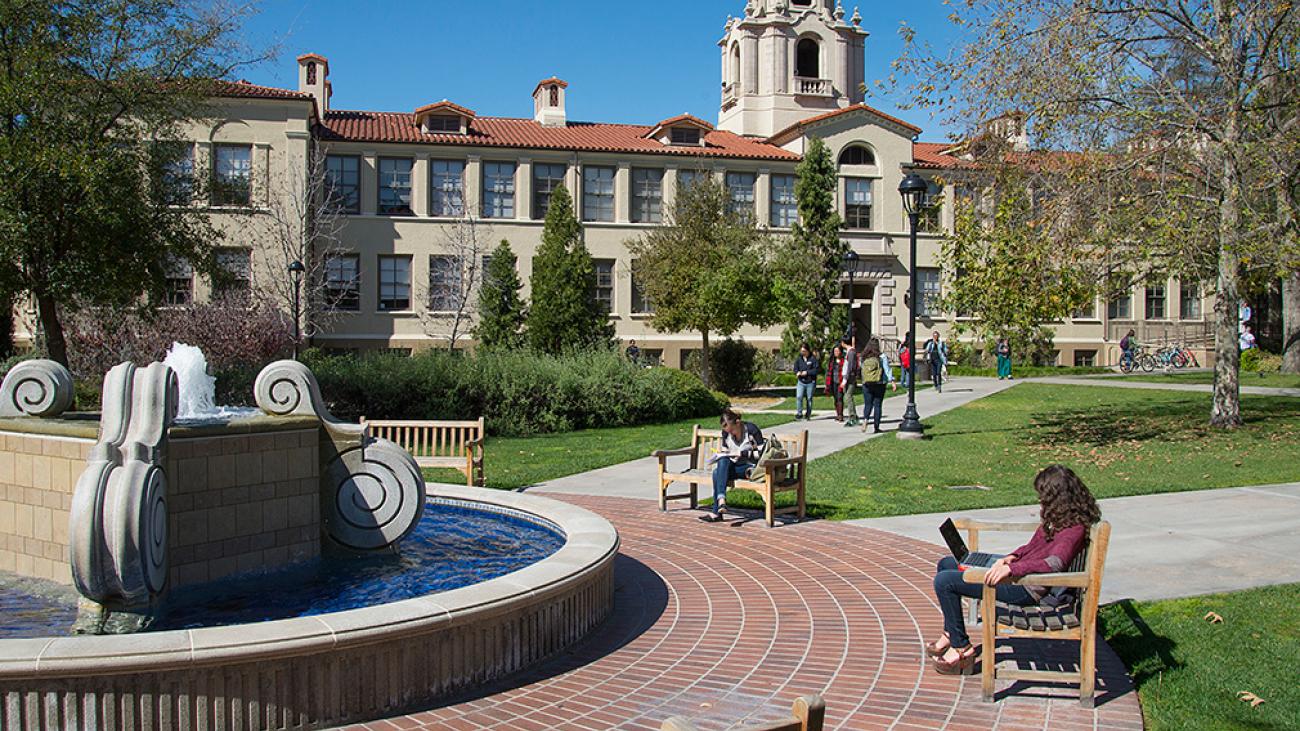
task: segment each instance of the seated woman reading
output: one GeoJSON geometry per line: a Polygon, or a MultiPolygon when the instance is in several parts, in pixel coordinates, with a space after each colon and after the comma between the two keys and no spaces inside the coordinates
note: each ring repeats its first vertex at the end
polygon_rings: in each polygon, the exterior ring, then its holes
{"type": "Polygon", "coordinates": [[[733,480],[747,477],[757,461],[765,443],[761,430],[754,423],[743,421],[733,409],[725,409],[721,417],[722,437],[718,452],[708,459],[713,468],[712,478],[713,486],[713,504],[711,510],[699,519],[708,522],[722,521],[721,511],[725,508],[725,496],[728,484],[733,480]]]}
{"type": "MultiPolygon", "coordinates": [[[[1049,591],[1044,587],[1008,583],[1029,574],[1063,572],[1085,547],[1089,528],[1100,519],[1099,507],[1085,485],[1068,467],[1051,464],[1036,476],[1034,486],[1039,499],[1041,522],[1029,542],[1001,558],[987,570],[984,583],[996,587],[997,602],[1025,606],[1038,604],[1049,591]]],[[[965,582],[956,560],[949,556],[940,560],[934,582],[934,588],[944,619],[944,631],[940,639],[926,645],[927,653],[935,658],[935,669],[942,674],[969,674],[973,672],[977,653],[966,632],[961,605],[961,597],[981,598],[982,585],[965,582]]]]}

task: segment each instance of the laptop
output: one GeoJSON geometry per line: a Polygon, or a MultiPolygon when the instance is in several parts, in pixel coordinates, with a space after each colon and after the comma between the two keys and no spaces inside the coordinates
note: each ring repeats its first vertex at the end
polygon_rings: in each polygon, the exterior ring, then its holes
{"type": "Polygon", "coordinates": [[[979,552],[971,553],[960,533],[951,519],[947,519],[940,527],[940,531],[946,542],[953,556],[963,568],[986,568],[991,566],[1004,555],[979,552]]]}

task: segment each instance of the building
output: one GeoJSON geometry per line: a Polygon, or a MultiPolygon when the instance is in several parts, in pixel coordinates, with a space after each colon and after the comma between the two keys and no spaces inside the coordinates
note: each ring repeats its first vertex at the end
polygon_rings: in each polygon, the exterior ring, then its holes
{"type": "MultiPolygon", "coordinates": [[[[212,174],[210,211],[229,235],[221,256],[243,286],[257,288],[285,282],[284,257],[264,235],[258,221],[293,207],[307,187],[307,159],[320,153],[345,210],[338,248],[323,272],[338,310],[313,343],[339,349],[418,349],[446,343],[456,288],[467,263],[447,242],[468,216],[486,231],[486,247],[508,238],[517,255],[525,292],[551,191],[562,182],[571,193],[599,274],[596,296],[608,305],[619,339],[636,339],[644,354],[678,366],[701,343],[696,333],[656,333],[650,325],[650,305],[639,297],[625,241],[658,224],[680,185],[699,174],[725,180],[734,203],[779,234],[795,220],[794,172],[809,138],[825,139],[838,165],[843,237],[859,255],[851,292],[846,274],[842,302],[852,301],[856,331],[896,342],[907,327],[905,292],[913,266],[919,275],[918,330],[947,330],[952,321],[932,304],[942,284],[937,258],[942,233],[952,227],[954,186],[939,183],[958,174],[962,161],[945,143],[919,141],[920,128],[863,104],[865,30],[856,11],[850,19],[833,0],[749,0],[741,18],[729,19],[719,42],[722,88],[717,126],[689,113],[642,125],[573,122],[566,116],[566,97],[582,91],[555,77],[540,80],[531,92],[531,118],[486,117],[448,100],[413,99],[409,112],[333,110],[329,60],[313,53],[298,57],[298,89],[289,91],[239,82],[224,83],[217,105],[220,119],[197,126],[183,165],[212,174]],[[923,214],[917,262],[909,260],[907,220],[897,188],[910,171],[932,180],[935,204],[923,214]]],[[[1149,283],[1110,303],[1101,302],[1056,326],[1059,364],[1117,363],[1119,338],[1132,326],[1146,339],[1191,339],[1208,333],[1209,299],[1194,285],[1167,281],[1149,283]]],[[[210,287],[179,264],[172,281],[173,304],[211,296],[210,287]]],[[[749,328],[738,335],[761,348],[778,348],[780,331],[749,328]]]]}

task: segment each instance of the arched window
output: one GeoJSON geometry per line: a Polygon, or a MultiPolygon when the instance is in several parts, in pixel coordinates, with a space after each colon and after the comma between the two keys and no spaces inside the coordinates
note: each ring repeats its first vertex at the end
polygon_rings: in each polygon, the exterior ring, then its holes
{"type": "Polygon", "coordinates": [[[805,38],[798,42],[796,48],[796,54],[795,75],[804,78],[820,78],[819,59],[820,54],[817,42],[813,39],[805,38]]]}
{"type": "Polygon", "coordinates": [[[876,163],[874,156],[870,149],[862,145],[852,145],[843,150],[839,158],[839,166],[852,165],[875,165],[876,163]]]}
{"type": "Polygon", "coordinates": [[[315,84],[317,77],[317,69],[315,61],[312,61],[307,63],[307,84],[315,84]]]}
{"type": "Polygon", "coordinates": [[[734,86],[738,87],[741,79],[741,53],[739,43],[733,43],[731,51],[730,83],[734,86]]]}
{"type": "Polygon", "coordinates": [[[551,107],[559,107],[559,89],[558,85],[551,85],[549,91],[549,101],[551,107]]]}

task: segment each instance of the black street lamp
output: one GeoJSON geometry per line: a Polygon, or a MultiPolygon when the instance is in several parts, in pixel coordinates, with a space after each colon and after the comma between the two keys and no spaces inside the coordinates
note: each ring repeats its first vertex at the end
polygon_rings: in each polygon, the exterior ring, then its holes
{"type": "Polygon", "coordinates": [[[856,326],[854,308],[854,279],[860,254],[850,248],[844,252],[842,258],[849,277],[849,316],[850,320],[844,337],[855,347],[856,326]]]}
{"type": "Polygon", "coordinates": [[[919,215],[927,204],[928,183],[917,174],[913,173],[906,176],[900,184],[899,189],[910,224],[910,285],[909,326],[907,346],[910,354],[908,396],[908,404],[898,431],[899,438],[920,439],[923,435],[923,427],[920,421],[915,402],[916,366],[918,359],[915,343],[917,301],[917,232],[919,215]]]}
{"type": "Polygon", "coordinates": [[[297,360],[299,353],[300,331],[300,295],[301,281],[306,268],[300,260],[294,260],[288,266],[288,270],[293,280],[293,301],[292,305],[293,331],[293,359],[297,360]]]}

